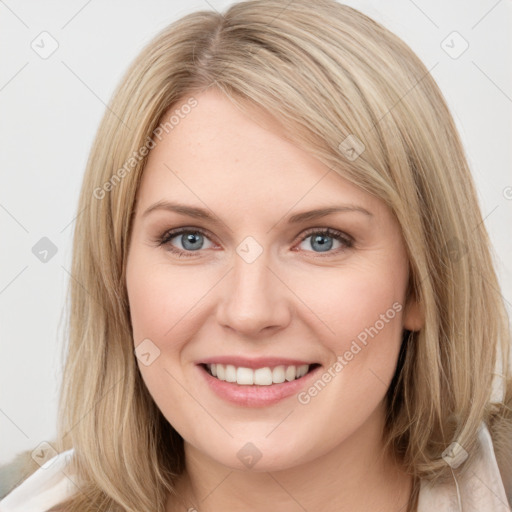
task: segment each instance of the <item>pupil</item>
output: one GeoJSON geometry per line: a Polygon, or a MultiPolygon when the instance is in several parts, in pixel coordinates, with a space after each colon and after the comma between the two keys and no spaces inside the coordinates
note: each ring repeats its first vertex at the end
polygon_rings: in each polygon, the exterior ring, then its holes
{"type": "Polygon", "coordinates": [[[199,245],[201,245],[196,242],[200,241],[200,237],[203,235],[201,235],[197,233],[192,233],[184,236],[184,240],[183,247],[186,249],[193,249],[199,245]],[[188,247],[186,246],[189,245],[188,247]]]}
{"type": "Polygon", "coordinates": [[[327,251],[332,248],[332,238],[328,236],[324,235],[316,235],[313,240],[313,245],[314,243],[318,243],[320,244],[319,248],[321,252],[327,251]]]}

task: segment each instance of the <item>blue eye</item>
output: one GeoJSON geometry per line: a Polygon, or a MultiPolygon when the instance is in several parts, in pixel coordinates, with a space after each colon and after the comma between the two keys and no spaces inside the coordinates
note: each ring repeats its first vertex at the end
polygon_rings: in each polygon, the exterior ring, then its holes
{"type": "Polygon", "coordinates": [[[165,233],[159,240],[159,245],[167,245],[170,251],[182,256],[191,256],[186,252],[196,252],[201,249],[203,249],[204,241],[209,240],[206,235],[200,230],[193,230],[185,228],[181,228],[179,229],[170,231],[165,233]],[[175,248],[171,242],[173,239],[177,239],[181,244],[182,248],[175,248]]]}
{"type": "MultiPolygon", "coordinates": [[[[192,257],[202,249],[212,248],[213,244],[206,233],[202,230],[197,228],[178,228],[166,232],[157,239],[158,246],[166,246],[166,249],[180,257],[192,257]],[[175,247],[175,238],[182,247],[175,247]],[[205,247],[205,242],[211,244],[205,247]]],[[[313,249],[312,251],[302,248],[307,252],[320,253],[326,253],[327,256],[336,254],[353,246],[353,238],[344,233],[330,228],[312,228],[300,237],[300,244],[304,243],[311,238],[310,245],[313,249]],[[338,242],[341,247],[333,249],[334,241],[338,242]]]]}
{"type": "Polygon", "coordinates": [[[311,247],[318,249],[311,252],[316,252],[332,254],[344,249],[349,248],[353,246],[353,239],[340,231],[329,228],[322,229],[312,228],[302,237],[301,242],[302,243],[306,242],[306,240],[311,239],[309,243],[311,247]],[[337,249],[339,250],[331,251],[334,244],[333,240],[338,242],[342,247],[337,249]]]}

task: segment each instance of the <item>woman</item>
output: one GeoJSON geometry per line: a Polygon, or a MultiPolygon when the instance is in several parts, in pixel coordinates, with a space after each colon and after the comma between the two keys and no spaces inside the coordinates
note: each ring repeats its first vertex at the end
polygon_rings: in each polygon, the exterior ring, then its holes
{"type": "Polygon", "coordinates": [[[84,178],[75,233],[68,355],[64,377],[56,455],[1,503],[1,510],[33,509],[59,511],[295,510],[508,511],[511,497],[512,396],[508,325],[471,176],[454,123],[439,89],[420,61],[401,40],[357,10],[332,2],[258,0],[234,4],[223,16],[209,11],[190,14],[167,28],[141,53],[123,79],[100,126],[84,178]]]}

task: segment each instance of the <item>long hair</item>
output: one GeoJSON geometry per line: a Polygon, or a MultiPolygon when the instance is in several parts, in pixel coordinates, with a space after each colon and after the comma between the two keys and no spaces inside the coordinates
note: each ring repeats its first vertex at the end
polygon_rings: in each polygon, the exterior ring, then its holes
{"type": "MultiPolygon", "coordinates": [[[[473,457],[480,423],[486,421],[496,444],[500,465],[507,464],[500,451],[510,440],[512,428],[509,323],[494,268],[491,250],[464,150],[446,102],[427,68],[401,39],[359,11],[331,0],[315,1],[253,0],[234,4],[222,14],[210,11],[194,12],[171,24],[150,42],[131,65],[114,94],[102,120],[91,151],[81,189],[74,235],[65,367],[60,402],[57,446],[59,451],[74,448],[73,466],[78,494],[52,511],[164,511],[166,500],[184,466],[183,441],[165,419],[150,396],[139,373],[134,354],[125,273],[136,196],[149,150],[173,127],[172,108],[180,102],[194,108],[200,92],[211,86],[220,90],[243,111],[249,104],[257,106],[280,122],[289,138],[342,176],[383,200],[391,208],[402,230],[410,266],[409,297],[419,301],[426,321],[418,332],[405,332],[394,379],[387,395],[387,415],[383,442],[415,478],[414,497],[421,478],[436,482],[451,477],[451,470],[441,454],[455,440],[473,457]],[[502,397],[492,397],[493,382],[503,389],[502,397]]],[[[465,463],[455,471],[464,472],[465,463]]]]}

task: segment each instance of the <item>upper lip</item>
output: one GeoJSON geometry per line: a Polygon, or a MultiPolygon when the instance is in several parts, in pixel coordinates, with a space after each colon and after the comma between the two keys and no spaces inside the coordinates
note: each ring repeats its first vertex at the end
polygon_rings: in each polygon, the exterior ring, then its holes
{"type": "Polygon", "coordinates": [[[215,364],[232,365],[236,367],[242,367],[255,369],[264,367],[289,366],[299,366],[307,364],[311,365],[316,363],[313,361],[306,361],[297,359],[273,357],[248,358],[239,356],[218,356],[216,357],[211,357],[201,360],[196,364],[215,364]]]}

